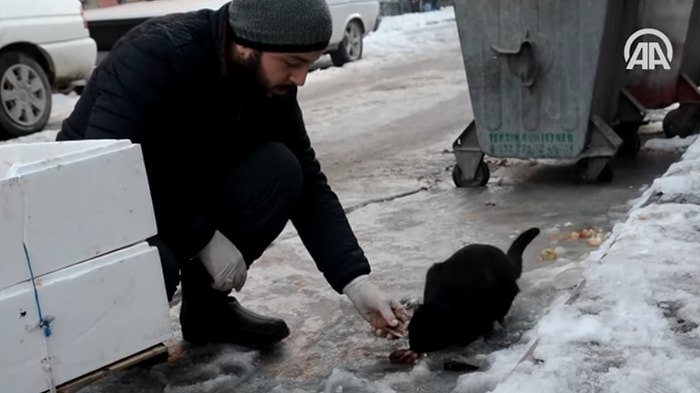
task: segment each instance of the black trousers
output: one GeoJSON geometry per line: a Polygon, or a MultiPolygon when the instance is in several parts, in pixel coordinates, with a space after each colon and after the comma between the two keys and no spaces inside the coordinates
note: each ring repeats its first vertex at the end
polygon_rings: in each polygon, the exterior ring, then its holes
{"type": "MultiPolygon", "coordinates": [[[[301,194],[303,182],[303,177],[300,164],[292,152],[283,144],[276,142],[269,142],[260,146],[233,167],[223,172],[221,181],[212,185],[210,210],[220,232],[236,245],[244,257],[246,263],[250,264],[259,258],[267,247],[277,238],[290,218],[301,194]]],[[[149,239],[149,243],[158,248],[163,270],[168,300],[171,300],[180,281],[180,271],[184,275],[187,270],[180,270],[186,261],[179,261],[162,240],[157,237],[149,239]]]]}

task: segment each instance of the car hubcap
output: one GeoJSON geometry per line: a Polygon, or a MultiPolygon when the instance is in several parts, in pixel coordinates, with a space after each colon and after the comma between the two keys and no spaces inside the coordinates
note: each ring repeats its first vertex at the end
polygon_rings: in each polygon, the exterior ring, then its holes
{"type": "Polygon", "coordinates": [[[362,46],[362,35],[359,27],[354,23],[350,23],[347,27],[345,33],[346,48],[346,52],[351,60],[355,60],[359,58],[361,52],[362,46]]]}
{"type": "Polygon", "coordinates": [[[22,64],[18,64],[8,68],[0,80],[0,102],[4,110],[9,116],[11,120],[20,125],[25,126],[31,126],[37,123],[44,114],[46,107],[47,93],[38,74],[29,66],[22,64]]]}

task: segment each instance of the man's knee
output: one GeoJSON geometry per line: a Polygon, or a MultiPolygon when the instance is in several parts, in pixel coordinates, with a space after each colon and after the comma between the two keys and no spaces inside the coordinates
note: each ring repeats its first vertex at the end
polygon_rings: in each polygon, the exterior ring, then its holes
{"type": "Polygon", "coordinates": [[[259,146],[233,168],[224,181],[223,204],[232,205],[250,212],[261,209],[268,209],[270,204],[281,207],[296,203],[302,189],[303,177],[300,163],[290,149],[278,142],[269,142],[259,146]]]}
{"type": "Polygon", "coordinates": [[[261,173],[262,177],[273,177],[269,180],[276,182],[283,191],[296,198],[301,193],[303,181],[303,176],[300,162],[291,150],[280,142],[270,142],[263,145],[254,153],[257,157],[257,161],[261,166],[261,173]]]}
{"type": "Polygon", "coordinates": [[[224,178],[221,193],[217,194],[220,199],[214,207],[219,230],[237,245],[249,263],[257,259],[282,230],[292,215],[301,195],[303,184],[303,176],[300,162],[289,148],[280,143],[270,142],[259,146],[236,164],[224,178]]]}

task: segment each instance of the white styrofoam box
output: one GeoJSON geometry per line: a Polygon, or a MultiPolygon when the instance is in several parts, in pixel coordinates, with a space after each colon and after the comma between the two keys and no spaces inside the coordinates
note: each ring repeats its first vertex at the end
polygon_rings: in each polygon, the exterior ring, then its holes
{"type": "MultiPolygon", "coordinates": [[[[162,270],[157,249],[144,242],[49,274],[38,280],[37,286],[42,312],[45,318],[54,317],[51,323],[52,335],[48,337],[48,345],[55,384],[61,384],[165,341],[172,337],[170,313],[163,282],[162,270]]],[[[39,393],[49,389],[46,371],[41,366],[46,353],[43,330],[35,327],[39,320],[33,289],[31,282],[24,282],[0,291],[0,386],[0,391],[16,393],[39,393]]]]}
{"type": "Polygon", "coordinates": [[[22,241],[25,239],[34,270],[34,275],[39,276],[147,239],[157,233],[149,186],[140,146],[127,140],[93,140],[87,141],[54,142],[0,145],[0,290],[30,278],[22,241]]]}

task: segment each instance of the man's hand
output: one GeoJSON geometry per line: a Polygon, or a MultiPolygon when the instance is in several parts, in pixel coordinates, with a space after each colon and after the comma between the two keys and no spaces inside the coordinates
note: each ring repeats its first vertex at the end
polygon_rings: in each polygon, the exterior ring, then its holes
{"type": "Polygon", "coordinates": [[[213,279],[212,287],[220,291],[241,290],[247,278],[247,266],[242,255],[235,245],[217,230],[209,243],[199,252],[198,256],[202,263],[213,279]]]}
{"type": "Polygon", "coordinates": [[[352,281],[343,289],[343,293],[347,295],[362,317],[369,322],[372,327],[372,331],[376,336],[390,339],[394,339],[406,336],[406,325],[409,320],[409,315],[400,303],[394,300],[387,300],[378,287],[371,282],[368,275],[362,275],[352,281]]]}

